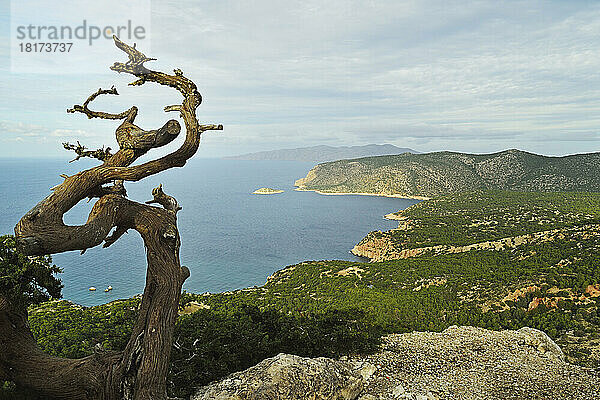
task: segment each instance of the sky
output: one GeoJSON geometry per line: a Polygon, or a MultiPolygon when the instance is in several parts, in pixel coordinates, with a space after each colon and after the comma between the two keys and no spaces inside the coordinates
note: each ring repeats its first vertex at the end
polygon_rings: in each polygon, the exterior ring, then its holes
{"type": "MultiPolygon", "coordinates": [[[[425,152],[447,150],[474,153],[488,153],[513,148],[549,155],[600,151],[600,3],[591,1],[351,1],[266,1],[195,1],[147,0],[149,49],[138,48],[158,60],[146,66],[168,72],[178,67],[197,84],[204,100],[197,113],[201,123],[221,123],[226,128],[221,132],[204,132],[198,157],[217,157],[256,151],[319,145],[341,146],[388,143],[425,152]]],[[[132,78],[108,70],[114,61],[125,61],[124,54],[112,46],[90,55],[88,62],[95,67],[64,74],[59,64],[39,73],[22,72],[11,61],[11,1],[0,0],[0,157],[68,157],[60,142],[80,140],[87,147],[116,146],[114,137],[115,121],[88,120],[85,116],[64,112],[74,104],[80,104],[95,90],[115,85],[121,96],[97,99],[90,108],[119,113],[135,104],[141,109],[137,122],[144,129],[155,129],[172,117],[161,109],[180,100],[174,90],[150,85],[127,87],[132,78]]],[[[79,1],[80,6],[59,14],[77,20],[82,14],[93,20],[92,2],[79,1]]],[[[51,2],[36,6],[36,18],[41,21],[54,15],[51,2]]],[[[182,141],[182,136],[169,149],[155,150],[151,157],[171,149],[182,141]]]]}

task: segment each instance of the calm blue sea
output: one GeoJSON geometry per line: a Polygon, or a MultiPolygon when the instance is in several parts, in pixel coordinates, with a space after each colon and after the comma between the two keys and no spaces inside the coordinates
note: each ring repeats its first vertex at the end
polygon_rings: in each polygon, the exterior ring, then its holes
{"type": "MultiPolygon", "coordinates": [[[[183,169],[170,170],[137,183],[126,183],[129,197],[137,201],[149,200],[152,187],[162,183],[166,193],[175,196],[183,208],[178,214],[178,224],[181,236],[181,261],[191,269],[191,276],[183,287],[190,292],[218,292],[263,284],[268,276],[278,269],[306,260],[340,259],[357,260],[349,251],[368,231],[392,229],[398,224],[382,218],[384,214],[403,209],[417,201],[411,200],[366,196],[325,196],[310,192],[293,191],[294,180],[305,176],[314,163],[279,161],[251,161],[208,159],[191,160],[183,169]],[[261,187],[284,189],[285,193],[274,195],[251,195],[252,191],[261,187]]],[[[146,267],[143,242],[135,231],[131,231],[109,249],[94,248],[81,255],[77,252],[53,255],[54,262],[65,270],[60,276],[65,286],[63,292],[64,298],[85,305],[94,305],[132,296],[143,291],[146,267]],[[109,294],[102,291],[110,284],[114,289],[109,294]],[[97,286],[98,292],[89,292],[89,286],[97,286]]],[[[21,216],[49,193],[49,188],[61,182],[60,173],[71,174],[94,164],[90,161],[69,164],[61,160],[1,159],[0,164],[0,234],[13,233],[13,227],[21,216]]],[[[67,224],[84,223],[91,205],[83,202],[64,217],[67,224]]]]}

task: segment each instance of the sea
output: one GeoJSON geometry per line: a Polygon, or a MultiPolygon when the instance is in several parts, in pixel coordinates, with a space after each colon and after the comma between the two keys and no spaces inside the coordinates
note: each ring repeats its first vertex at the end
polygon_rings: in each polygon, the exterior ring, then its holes
{"type": "MultiPolygon", "coordinates": [[[[183,208],[178,214],[178,226],[181,238],[181,263],[190,269],[191,273],[183,288],[192,293],[220,292],[262,285],[272,273],[287,266],[308,260],[341,260],[364,261],[348,251],[369,232],[375,230],[388,230],[397,226],[397,222],[384,219],[382,215],[404,209],[418,200],[356,195],[327,196],[311,192],[294,191],[294,180],[305,176],[315,164],[311,162],[208,159],[191,159],[184,168],[172,169],[138,182],[125,182],[129,199],[142,202],[151,199],[151,189],[161,183],[165,192],[175,197],[183,208]],[[285,190],[282,194],[254,195],[253,191],[262,187],[285,190]]],[[[131,230],[108,249],[98,247],[89,249],[82,255],[77,251],[53,255],[53,262],[64,270],[59,276],[64,285],[63,298],[85,306],[103,304],[117,299],[130,297],[143,292],[146,269],[146,260],[143,242],[137,232],[131,230]],[[98,288],[95,292],[88,291],[91,286],[98,288]],[[113,290],[104,292],[109,285],[113,290]]],[[[0,234],[13,234],[14,225],[32,207],[50,193],[50,188],[61,182],[60,174],[72,174],[95,165],[91,159],[72,163],[56,159],[0,159],[0,234]]],[[[93,203],[84,200],[63,217],[66,224],[84,224],[93,203]]]]}

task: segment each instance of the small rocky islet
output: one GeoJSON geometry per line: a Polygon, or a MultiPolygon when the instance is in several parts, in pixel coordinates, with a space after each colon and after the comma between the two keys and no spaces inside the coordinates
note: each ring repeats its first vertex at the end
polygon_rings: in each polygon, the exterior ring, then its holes
{"type": "Polygon", "coordinates": [[[271,188],[263,187],[252,192],[252,194],[259,194],[263,195],[276,194],[282,193],[285,191],[283,190],[275,189],[271,188]]]}

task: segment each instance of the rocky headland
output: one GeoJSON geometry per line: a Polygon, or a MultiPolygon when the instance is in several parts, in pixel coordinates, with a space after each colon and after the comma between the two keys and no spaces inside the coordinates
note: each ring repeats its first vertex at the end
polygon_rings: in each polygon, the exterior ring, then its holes
{"type": "Polygon", "coordinates": [[[300,190],[311,190],[326,194],[332,193],[365,194],[411,198],[427,198],[452,193],[482,189],[529,191],[600,191],[600,153],[579,154],[562,157],[549,157],[512,149],[492,154],[472,154],[449,152],[392,155],[342,160],[319,164],[310,170],[305,177],[297,180],[295,184],[300,190]]]}
{"type": "MultiPolygon", "coordinates": [[[[600,225],[592,224],[571,228],[556,229],[503,238],[496,240],[479,242],[461,246],[441,245],[401,249],[387,232],[375,231],[370,233],[351,249],[351,253],[357,256],[367,258],[372,262],[378,262],[388,260],[403,259],[425,255],[453,254],[467,252],[474,250],[503,250],[512,249],[519,246],[532,245],[564,238],[567,234],[571,237],[585,237],[589,235],[600,235],[600,225]]],[[[400,231],[402,228],[402,220],[401,224],[400,231]]]]}

